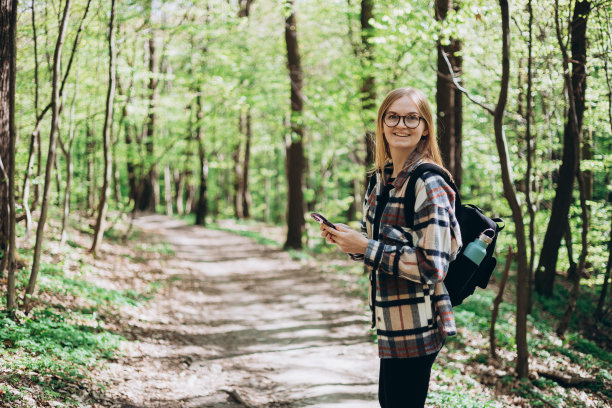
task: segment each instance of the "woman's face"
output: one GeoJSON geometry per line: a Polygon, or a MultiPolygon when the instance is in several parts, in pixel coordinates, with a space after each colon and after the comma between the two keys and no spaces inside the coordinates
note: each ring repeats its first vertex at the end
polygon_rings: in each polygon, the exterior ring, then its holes
{"type": "Polygon", "coordinates": [[[411,126],[416,123],[415,119],[418,120],[420,114],[416,105],[409,96],[402,96],[390,105],[385,114],[383,121],[383,133],[391,151],[398,150],[414,150],[421,139],[421,137],[428,134],[428,132],[425,120],[421,118],[417,127],[413,128],[407,127],[405,121],[411,126]],[[400,115],[399,122],[394,126],[389,126],[387,123],[396,121],[400,115]]]}

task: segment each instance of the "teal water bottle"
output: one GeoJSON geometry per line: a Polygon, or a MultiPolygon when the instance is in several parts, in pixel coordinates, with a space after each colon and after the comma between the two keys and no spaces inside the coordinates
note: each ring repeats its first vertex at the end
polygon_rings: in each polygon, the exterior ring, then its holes
{"type": "Polygon", "coordinates": [[[464,251],[463,250],[463,255],[472,261],[475,265],[479,265],[485,257],[488,245],[492,242],[493,238],[495,232],[491,229],[487,229],[481,233],[479,237],[472,242],[468,244],[464,251]],[[487,235],[488,233],[492,236],[487,235]]]}

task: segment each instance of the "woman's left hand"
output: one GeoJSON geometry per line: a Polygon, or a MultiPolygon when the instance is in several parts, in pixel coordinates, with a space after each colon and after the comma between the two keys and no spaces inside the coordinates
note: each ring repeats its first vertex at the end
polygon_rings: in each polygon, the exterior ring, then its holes
{"type": "Polygon", "coordinates": [[[330,235],[333,243],[337,244],[342,252],[356,254],[365,254],[368,244],[368,239],[366,238],[360,233],[343,224],[334,224],[337,229],[335,230],[323,224],[321,226],[321,231],[323,231],[330,235]]]}

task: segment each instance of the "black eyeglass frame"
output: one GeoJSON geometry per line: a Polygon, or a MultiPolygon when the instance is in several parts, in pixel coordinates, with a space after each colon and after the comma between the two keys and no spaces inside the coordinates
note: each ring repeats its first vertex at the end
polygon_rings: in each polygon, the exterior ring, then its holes
{"type": "Polygon", "coordinates": [[[420,124],[420,120],[425,120],[425,118],[419,115],[397,115],[399,118],[396,124],[392,125],[390,125],[386,122],[387,114],[388,113],[385,113],[382,119],[383,123],[389,127],[395,127],[399,125],[400,121],[404,120],[403,121],[404,125],[409,129],[413,129],[417,128],[420,124]],[[407,120],[407,116],[417,116],[419,119],[416,126],[412,127],[408,125],[407,120]]]}

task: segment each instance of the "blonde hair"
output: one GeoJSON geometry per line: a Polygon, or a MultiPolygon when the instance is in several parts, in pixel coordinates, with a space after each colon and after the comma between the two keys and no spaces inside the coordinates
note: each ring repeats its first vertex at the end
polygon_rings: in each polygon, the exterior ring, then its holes
{"type": "Polygon", "coordinates": [[[433,117],[430,106],[424,93],[420,90],[408,87],[396,89],[388,93],[380,106],[378,111],[377,124],[375,139],[375,156],[374,171],[384,168],[386,162],[391,158],[388,143],[385,139],[383,129],[383,118],[387,110],[391,104],[402,97],[407,96],[416,104],[419,114],[424,118],[426,127],[428,134],[423,136],[417,145],[416,149],[422,154],[422,157],[444,168],[437,141],[435,135],[433,117]]]}

